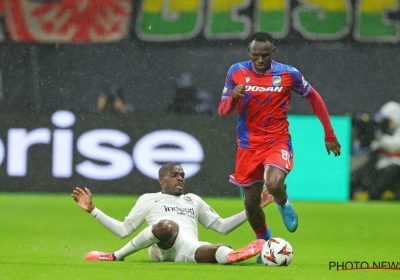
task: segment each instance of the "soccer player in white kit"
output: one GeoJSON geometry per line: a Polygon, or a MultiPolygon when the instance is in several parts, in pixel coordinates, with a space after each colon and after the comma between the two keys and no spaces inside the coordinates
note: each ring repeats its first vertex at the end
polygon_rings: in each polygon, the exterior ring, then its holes
{"type": "MultiPolygon", "coordinates": [[[[139,197],[135,205],[123,222],[108,216],[92,204],[92,197],[89,189],[76,188],[71,195],[80,207],[89,213],[104,226],[119,237],[123,238],[131,234],[140,227],[146,221],[148,226],[121,249],[112,253],[107,253],[96,251],[91,251],[84,256],[88,260],[96,260],[109,261],[122,260],[126,257],[144,248],[149,248],[150,258],[154,261],[215,263],[223,264],[243,261],[260,253],[265,240],[255,240],[245,247],[235,250],[226,245],[198,241],[198,222],[207,229],[212,229],[222,234],[227,234],[241,225],[247,220],[245,210],[224,220],[201,198],[194,194],[183,194],[185,172],[180,165],[175,163],[167,163],[159,169],[159,182],[161,186],[161,192],[145,194],[139,197]]],[[[264,207],[272,202],[272,196],[264,192],[261,201],[261,206],[264,207]]]]}

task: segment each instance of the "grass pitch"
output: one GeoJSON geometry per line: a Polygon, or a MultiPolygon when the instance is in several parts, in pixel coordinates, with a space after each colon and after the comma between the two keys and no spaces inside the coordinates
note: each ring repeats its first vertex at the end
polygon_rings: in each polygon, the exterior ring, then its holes
{"type": "MultiPolygon", "coordinates": [[[[90,250],[115,251],[127,243],[135,234],[123,240],[118,238],[104,228],[88,214],[81,210],[68,194],[8,194],[0,193],[0,279],[195,279],[291,279],[400,279],[400,270],[361,270],[337,271],[335,267],[329,269],[329,263],[366,262],[372,266],[373,262],[381,262],[397,263],[400,269],[400,203],[371,202],[365,203],[319,203],[293,202],[300,219],[297,233],[289,233],[285,229],[276,205],[272,204],[265,208],[268,223],[272,230],[272,236],[286,238],[294,248],[294,259],[288,267],[266,267],[254,264],[255,258],[232,265],[171,263],[154,263],[150,261],[146,249],[126,258],[124,262],[91,262],[83,260],[85,253],[90,250]]],[[[94,204],[107,214],[122,221],[136,202],[137,197],[131,196],[99,195],[94,194],[94,204]]],[[[247,222],[227,236],[200,227],[200,240],[228,244],[235,248],[242,247],[255,238],[247,222]]],[[[211,198],[204,198],[223,218],[243,210],[241,198],[211,198]]]]}

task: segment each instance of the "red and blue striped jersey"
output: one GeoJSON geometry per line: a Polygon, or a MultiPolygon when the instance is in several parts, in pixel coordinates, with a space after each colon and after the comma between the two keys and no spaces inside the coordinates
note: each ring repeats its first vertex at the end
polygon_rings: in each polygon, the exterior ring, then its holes
{"type": "Polygon", "coordinates": [[[301,97],[305,97],[312,91],[312,86],[308,83],[297,69],[291,66],[271,61],[271,67],[267,72],[263,73],[258,72],[253,68],[251,60],[232,65],[228,72],[224,89],[219,107],[224,103],[230,101],[235,86],[242,84],[246,87],[244,97],[238,100],[238,112],[237,135],[238,145],[243,148],[254,149],[262,149],[266,148],[275,141],[290,141],[289,126],[287,119],[287,111],[290,104],[292,91],[297,92],[301,97]]]}

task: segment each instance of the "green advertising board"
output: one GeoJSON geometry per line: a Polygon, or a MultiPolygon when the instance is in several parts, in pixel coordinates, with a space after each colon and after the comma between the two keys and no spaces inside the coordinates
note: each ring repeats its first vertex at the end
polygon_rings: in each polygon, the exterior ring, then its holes
{"type": "Polygon", "coordinates": [[[324,142],[324,134],[322,125],[316,116],[309,116],[291,115],[289,118],[290,125],[289,129],[292,136],[292,140],[294,149],[294,167],[286,180],[288,193],[292,200],[311,201],[347,201],[349,198],[350,176],[351,126],[351,118],[343,116],[331,116],[331,122],[342,148],[340,157],[334,157],[332,153],[328,157],[324,142]]]}

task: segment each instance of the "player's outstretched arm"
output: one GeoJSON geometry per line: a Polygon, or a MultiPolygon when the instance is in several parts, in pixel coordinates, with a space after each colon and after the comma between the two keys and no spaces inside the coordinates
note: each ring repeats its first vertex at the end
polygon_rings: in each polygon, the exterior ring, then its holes
{"type": "Polygon", "coordinates": [[[312,88],[308,96],[306,97],[312,109],[319,119],[324,129],[325,135],[325,144],[328,155],[332,152],[335,156],[339,156],[341,147],[334,133],[330,120],[329,114],[327,109],[325,103],[320,95],[316,90],[312,88]]]}
{"type": "Polygon", "coordinates": [[[78,187],[77,186],[71,195],[77,204],[85,211],[89,213],[90,213],[94,210],[95,206],[92,203],[92,196],[90,190],[85,187],[85,191],[82,189],[78,187]]]}
{"type": "MultiPolygon", "coordinates": [[[[82,189],[77,186],[71,195],[73,198],[82,209],[89,213],[99,222],[105,227],[119,237],[123,238],[131,234],[136,228],[132,226],[132,221],[129,220],[124,222],[119,221],[107,215],[93,205],[92,200],[92,196],[90,190],[86,188],[82,189]]],[[[136,220],[136,218],[131,211],[130,215],[133,216],[132,220],[136,220]]],[[[139,222],[139,226],[137,228],[141,226],[141,221],[138,217],[139,222]]]]}
{"type": "MultiPolygon", "coordinates": [[[[201,207],[202,211],[200,211],[199,216],[199,221],[205,228],[209,228],[215,230],[215,231],[225,235],[229,233],[237,228],[244,223],[247,219],[246,212],[244,211],[226,218],[221,218],[218,213],[212,210],[210,206],[203,201],[205,207],[201,207]],[[208,226],[206,222],[210,220],[214,220],[212,224],[208,226]]],[[[266,189],[262,191],[261,197],[260,206],[264,207],[273,202],[272,196],[266,189]]]]}

